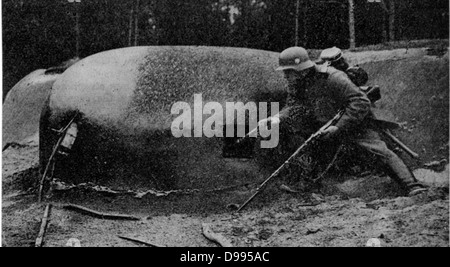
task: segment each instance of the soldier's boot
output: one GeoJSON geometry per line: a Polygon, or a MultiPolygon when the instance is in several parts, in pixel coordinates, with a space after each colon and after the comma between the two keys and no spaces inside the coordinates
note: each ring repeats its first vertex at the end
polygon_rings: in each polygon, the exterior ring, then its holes
{"type": "Polygon", "coordinates": [[[384,163],[388,175],[406,189],[408,196],[413,196],[427,191],[427,187],[418,181],[414,175],[399,156],[392,151],[387,147],[385,142],[377,138],[366,140],[358,140],[358,144],[370,152],[378,156],[378,158],[384,163]]]}
{"type": "Polygon", "coordinates": [[[398,156],[392,151],[396,158],[392,158],[386,165],[387,174],[392,178],[403,186],[406,190],[408,196],[414,196],[423,193],[427,191],[427,187],[423,184],[419,182],[410,170],[398,156]]]}

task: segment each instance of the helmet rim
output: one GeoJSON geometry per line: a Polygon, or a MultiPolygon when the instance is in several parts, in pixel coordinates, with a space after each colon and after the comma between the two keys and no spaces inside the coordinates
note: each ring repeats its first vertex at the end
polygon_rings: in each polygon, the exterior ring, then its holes
{"type": "Polygon", "coordinates": [[[301,71],[311,68],[315,66],[315,63],[310,60],[303,62],[297,65],[294,65],[280,66],[275,70],[278,71],[282,71],[292,69],[292,70],[301,71]]]}

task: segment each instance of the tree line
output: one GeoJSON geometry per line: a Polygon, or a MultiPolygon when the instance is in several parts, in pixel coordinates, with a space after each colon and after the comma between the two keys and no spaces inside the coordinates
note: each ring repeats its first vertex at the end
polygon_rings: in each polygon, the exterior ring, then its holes
{"type": "Polygon", "coordinates": [[[83,57],[102,51],[122,47],[142,45],[198,45],[244,47],[274,51],[281,51],[285,48],[296,44],[311,48],[319,49],[336,45],[345,48],[375,44],[393,40],[448,38],[448,0],[128,0],[124,1],[110,0],[2,0],[3,44],[3,95],[21,78],[35,69],[53,66],[76,56],[83,57]]]}

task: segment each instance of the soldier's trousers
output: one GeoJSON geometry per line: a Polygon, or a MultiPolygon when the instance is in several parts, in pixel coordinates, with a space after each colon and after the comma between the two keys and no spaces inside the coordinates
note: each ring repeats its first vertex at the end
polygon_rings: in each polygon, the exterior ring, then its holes
{"type": "MultiPolygon", "coordinates": [[[[378,132],[373,129],[369,124],[362,127],[354,132],[346,134],[342,140],[329,141],[331,142],[315,149],[314,153],[315,161],[321,166],[325,166],[330,163],[330,159],[325,156],[326,152],[332,151],[338,145],[341,143],[349,143],[373,154],[383,165],[385,173],[394,180],[407,189],[417,185],[421,185],[410,170],[399,156],[387,147],[386,143],[381,138],[378,132]]],[[[287,148],[287,149],[300,146],[310,135],[316,131],[320,124],[319,122],[310,129],[307,127],[291,127],[286,121],[280,128],[282,139],[281,146],[287,148]]]]}
{"type": "Polygon", "coordinates": [[[382,140],[379,134],[375,131],[371,129],[367,129],[357,134],[353,139],[349,141],[354,143],[365,150],[377,156],[377,157],[383,164],[385,168],[386,174],[406,188],[410,188],[411,187],[419,184],[417,180],[401,158],[395,153],[387,147],[386,143],[382,140]]]}

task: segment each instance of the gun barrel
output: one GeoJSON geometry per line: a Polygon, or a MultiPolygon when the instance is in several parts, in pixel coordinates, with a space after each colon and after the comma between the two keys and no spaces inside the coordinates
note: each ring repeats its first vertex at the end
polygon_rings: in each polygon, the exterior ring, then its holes
{"type": "Polygon", "coordinates": [[[258,126],[255,128],[244,136],[244,137],[240,138],[235,142],[238,144],[239,144],[248,138],[256,132],[258,131],[258,127],[260,126],[258,126]]]}

